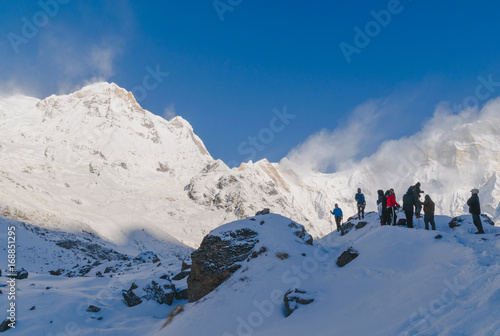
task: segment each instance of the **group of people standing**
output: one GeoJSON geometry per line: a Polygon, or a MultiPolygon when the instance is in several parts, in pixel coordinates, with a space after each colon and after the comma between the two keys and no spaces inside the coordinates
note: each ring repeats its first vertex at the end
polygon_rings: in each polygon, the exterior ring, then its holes
{"type": "MultiPolygon", "coordinates": [[[[422,218],[421,212],[423,207],[424,216],[423,217],[426,230],[436,230],[435,219],[434,221],[435,204],[429,195],[425,195],[424,200],[421,200],[421,196],[424,192],[419,181],[414,185],[409,187],[406,193],[403,197],[403,209],[406,219],[401,219],[397,222],[397,211],[401,207],[397,202],[393,187],[386,191],[380,190],[376,191],[378,196],[377,200],[378,212],[380,217],[381,225],[405,225],[409,228],[413,228],[413,217],[422,218]]],[[[472,215],[474,224],[478,230],[475,234],[485,234],[483,229],[480,217],[481,212],[478,194],[478,189],[471,189],[471,196],[467,202],[469,207],[469,211],[472,215]]],[[[364,212],[366,205],[365,198],[359,187],[355,197],[357,207],[358,219],[364,219],[364,212]]],[[[335,208],[331,213],[335,216],[335,220],[337,227],[337,231],[341,231],[341,224],[343,216],[342,211],[336,203],[335,208]]]]}
{"type": "Polygon", "coordinates": [[[434,220],[435,204],[429,195],[426,195],[423,202],[421,200],[421,195],[423,192],[420,187],[421,186],[420,181],[413,186],[410,186],[407,191],[403,198],[403,211],[405,212],[406,222],[407,227],[413,228],[413,215],[415,210],[415,218],[421,218],[422,205],[424,212],[424,217],[425,229],[429,231],[429,223],[432,229],[432,230],[436,230],[435,222],[434,220]]]}

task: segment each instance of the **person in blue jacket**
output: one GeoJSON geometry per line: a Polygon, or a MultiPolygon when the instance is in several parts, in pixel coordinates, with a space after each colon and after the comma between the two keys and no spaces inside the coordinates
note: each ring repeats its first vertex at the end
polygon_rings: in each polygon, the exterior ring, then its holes
{"type": "Polygon", "coordinates": [[[342,211],[338,206],[338,204],[335,204],[335,209],[330,213],[335,216],[335,220],[337,228],[337,231],[341,231],[341,226],[343,215],[342,211]]]}
{"type": "Polygon", "coordinates": [[[358,219],[364,219],[364,211],[366,204],[365,198],[363,193],[362,193],[360,188],[358,188],[358,191],[355,196],[355,200],[357,201],[358,219]]]}

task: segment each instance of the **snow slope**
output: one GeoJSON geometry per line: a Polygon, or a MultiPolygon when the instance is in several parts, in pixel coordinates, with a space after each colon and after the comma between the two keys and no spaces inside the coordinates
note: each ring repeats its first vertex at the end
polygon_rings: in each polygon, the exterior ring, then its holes
{"type": "MultiPolygon", "coordinates": [[[[207,296],[195,303],[186,304],[182,313],[156,335],[191,335],[195,334],[214,335],[381,335],[483,335],[500,336],[500,323],[498,316],[500,305],[500,228],[485,224],[486,236],[475,235],[470,216],[464,216],[462,226],[453,230],[448,227],[449,217],[442,216],[436,217],[437,231],[424,231],[420,222],[416,228],[380,227],[376,213],[367,215],[368,225],[342,236],[335,232],[315,242],[314,246],[298,245],[275,238],[261,241],[267,252],[248,262],[228,280],[207,296]],[[292,287],[302,289],[315,299],[311,304],[301,306],[287,318],[284,314],[283,294],[292,287]],[[342,269],[336,265],[337,257],[351,246],[361,254],[342,269]],[[290,257],[282,261],[276,257],[278,251],[288,253],[290,257]],[[440,233],[443,239],[434,239],[440,233]]],[[[267,221],[261,230],[271,227],[278,227],[283,218],[272,214],[257,218],[267,221]],[[270,222],[276,222],[276,226],[265,226],[270,222]]]]}
{"type": "MultiPolygon", "coordinates": [[[[164,273],[171,277],[179,273],[183,261],[189,262],[192,249],[181,245],[169,244],[158,240],[142,231],[133,233],[126,245],[118,246],[103,240],[89,233],[78,233],[74,234],[44,229],[23,223],[0,218],[1,239],[6,242],[7,227],[14,227],[17,246],[16,251],[16,269],[24,268],[29,272],[28,279],[16,280],[15,300],[8,300],[9,287],[0,288],[3,292],[0,296],[0,309],[5,313],[13,301],[16,305],[16,328],[5,332],[15,335],[96,335],[143,335],[147,335],[156,332],[156,324],[163,321],[176,305],[185,303],[186,300],[174,301],[174,305],[170,306],[152,301],[146,301],[137,306],[127,307],[122,296],[122,290],[128,290],[133,282],[138,283],[158,280],[164,273]],[[154,262],[144,257],[139,257],[152,250],[158,256],[159,262],[154,262]],[[90,304],[100,308],[100,312],[87,312],[90,304]],[[59,276],[48,274],[59,269],[65,270],[59,276]],[[79,272],[86,267],[92,267],[84,275],[79,272]]],[[[0,253],[1,285],[7,284],[7,252],[5,244],[0,253]]],[[[185,279],[181,281],[174,281],[175,285],[181,289],[186,286],[185,279]]],[[[8,315],[4,313],[1,321],[8,315]]]]}

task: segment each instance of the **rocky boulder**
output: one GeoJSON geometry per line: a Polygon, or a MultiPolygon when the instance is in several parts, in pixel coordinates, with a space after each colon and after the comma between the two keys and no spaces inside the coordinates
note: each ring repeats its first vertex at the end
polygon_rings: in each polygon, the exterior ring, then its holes
{"type": "Polygon", "coordinates": [[[481,214],[480,216],[481,220],[483,223],[488,224],[494,226],[495,226],[495,224],[493,220],[487,215],[485,214],[481,214]]]}
{"type": "Polygon", "coordinates": [[[296,288],[292,288],[287,291],[284,296],[283,300],[285,304],[285,316],[288,317],[297,309],[302,305],[306,305],[311,303],[315,300],[310,294],[303,290],[300,290],[296,288]]]}
{"type": "Polygon", "coordinates": [[[15,322],[11,322],[9,319],[5,319],[0,325],[0,332],[4,332],[9,329],[12,327],[10,326],[15,326],[15,322]]]}
{"type": "Polygon", "coordinates": [[[352,261],[359,256],[359,252],[354,249],[351,247],[349,247],[349,249],[343,252],[338,258],[336,263],[339,267],[343,267],[352,261]]]}
{"type": "MultiPolygon", "coordinates": [[[[187,279],[188,289],[188,302],[194,302],[205,296],[216,288],[242,267],[243,263],[248,263],[263,256],[270,246],[277,243],[277,238],[281,243],[289,241],[289,246],[306,245],[312,245],[313,239],[306,231],[303,226],[281,216],[273,214],[259,214],[259,220],[249,218],[224,225],[216,229],[204,238],[199,249],[191,254],[192,264],[191,271],[187,279]]],[[[292,251],[279,250],[274,252],[286,253],[290,255],[292,251]]]]}
{"type": "Polygon", "coordinates": [[[133,282],[129,290],[124,290],[122,291],[122,295],[126,304],[128,307],[132,307],[142,303],[142,301],[133,291],[133,290],[138,288],[138,286],[134,283],[133,282]]]}
{"type": "Polygon", "coordinates": [[[140,304],[144,301],[154,301],[160,304],[165,304],[170,305],[172,304],[176,294],[176,289],[169,277],[163,278],[147,281],[135,281],[128,290],[123,290],[122,295],[127,306],[131,307],[140,304]]]}
{"type": "Polygon", "coordinates": [[[220,235],[209,235],[204,238],[199,249],[193,252],[191,256],[192,260],[192,268],[187,280],[189,289],[188,298],[189,302],[193,302],[203,297],[217,287],[241,267],[241,263],[249,257],[253,249],[258,242],[258,233],[248,228],[244,228],[233,231],[225,232],[220,235]]]}
{"type": "Polygon", "coordinates": [[[19,280],[28,278],[29,273],[23,268],[22,268],[18,270],[13,274],[6,275],[9,277],[14,278],[19,280]]]}

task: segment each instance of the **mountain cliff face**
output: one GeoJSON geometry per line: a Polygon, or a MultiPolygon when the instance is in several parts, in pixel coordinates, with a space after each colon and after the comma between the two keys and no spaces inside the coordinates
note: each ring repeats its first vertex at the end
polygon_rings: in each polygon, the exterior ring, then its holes
{"type": "Polygon", "coordinates": [[[0,99],[0,212],[3,216],[57,229],[94,232],[113,242],[125,242],[131,231],[143,230],[161,239],[181,242],[196,247],[207,233],[222,223],[248,217],[265,207],[302,223],[315,238],[332,231],[330,211],[334,203],[340,203],[346,217],[354,213],[354,193],[360,186],[367,197],[367,210],[375,210],[376,190],[394,187],[399,199],[409,186],[419,181],[436,202],[438,211],[449,216],[467,211],[464,204],[472,187],[478,187],[484,211],[496,218],[499,214],[500,188],[497,176],[500,171],[499,133],[500,129],[500,102],[491,102],[474,118],[459,118],[437,122],[441,128],[433,126],[410,138],[385,143],[378,152],[349,169],[332,174],[311,173],[299,174],[293,162],[283,159],[279,164],[266,161],[243,163],[240,167],[230,169],[222,161],[213,159],[188,122],[180,117],[167,121],[141,108],[131,93],[114,84],[96,83],[69,95],[49,97],[43,100],[21,96],[0,99]]]}

